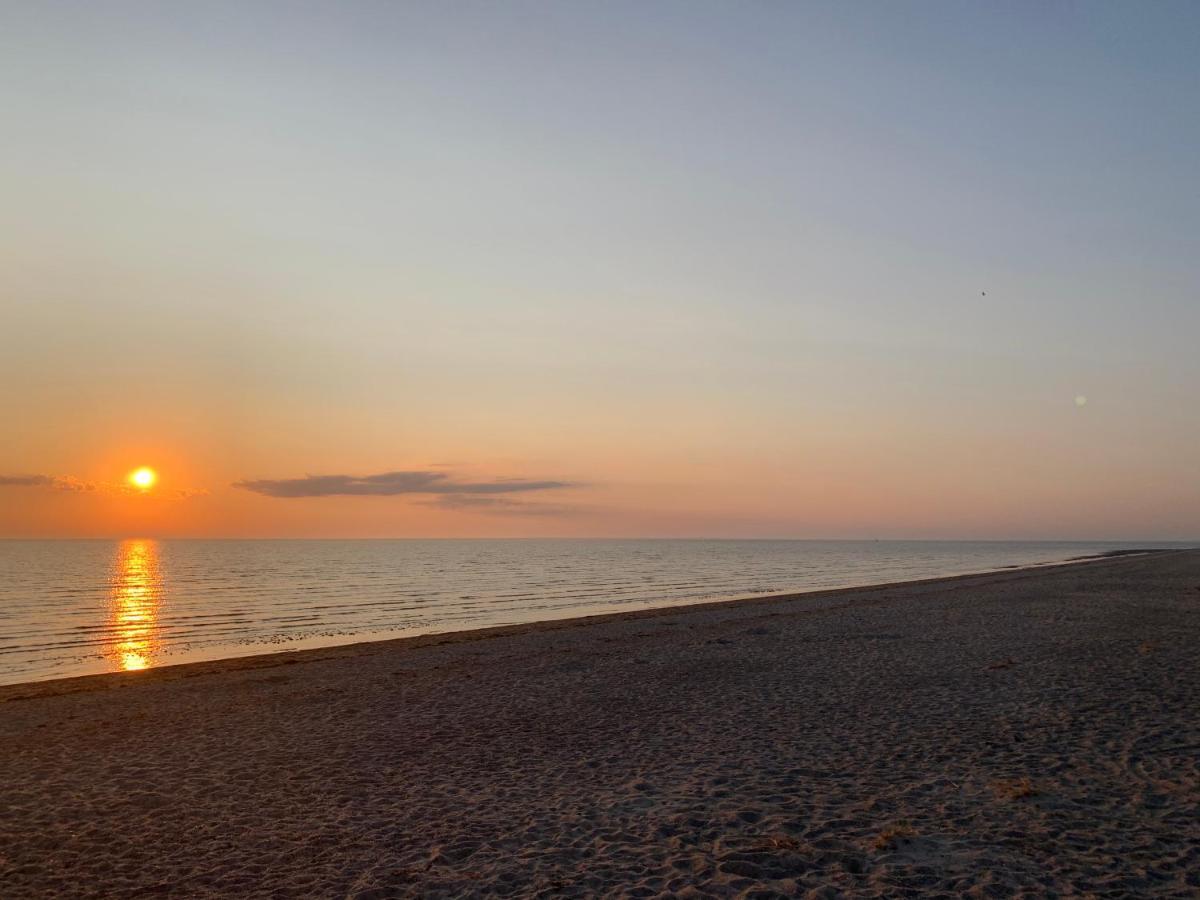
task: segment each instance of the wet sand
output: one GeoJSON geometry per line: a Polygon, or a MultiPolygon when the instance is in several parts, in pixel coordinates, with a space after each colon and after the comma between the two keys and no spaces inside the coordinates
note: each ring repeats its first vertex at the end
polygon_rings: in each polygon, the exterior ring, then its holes
{"type": "Polygon", "coordinates": [[[0,897],[252,896],[283,897],[695,895],[1196,896],[1200,881],[1200,550],[1089,561],[1058,567],[559,622],[0,688],[0,897]]]}

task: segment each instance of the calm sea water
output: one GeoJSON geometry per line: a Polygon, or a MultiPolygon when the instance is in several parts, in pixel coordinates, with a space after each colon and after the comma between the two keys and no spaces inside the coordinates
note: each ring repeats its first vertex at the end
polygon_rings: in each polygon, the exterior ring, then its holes
{"type": "Polygon", "coordinates": [[[1165,544],[1069,543],[758,541],[130,541],[0,541],[0,683],[19,682],[415,634],[457,630],[790,591],[860,585],[1052,562],[1089,554],[1165,544]]]}

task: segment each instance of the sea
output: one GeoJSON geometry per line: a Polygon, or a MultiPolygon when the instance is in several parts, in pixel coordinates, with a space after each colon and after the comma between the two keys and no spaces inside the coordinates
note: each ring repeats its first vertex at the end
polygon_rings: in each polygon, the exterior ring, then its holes
{"type": "Polygon", "coordinates": [[[175,540],[131,539],[114,541],[0,541],[0,685],[105,672],[132,672],[170,664],[615,612],[1049,564],[1116,551],[1192,545],[1166,543],[736,540],[175,540]]]}

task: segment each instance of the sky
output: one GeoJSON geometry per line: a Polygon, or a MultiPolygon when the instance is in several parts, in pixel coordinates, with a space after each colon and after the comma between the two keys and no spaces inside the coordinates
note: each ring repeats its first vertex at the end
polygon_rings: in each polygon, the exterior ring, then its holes
{"type": "Polygon", "coordinates": [[[1052,539],[1194,539],[1200,537],[1200,277],[1195,263],[1200,227],[1200,5],[1185,3],[254,2],[0,2],[0,537],[736,537],[1052,539]],[[125,476],[142,464],[159,472],[153,490],[132,489],[125,476]]]}

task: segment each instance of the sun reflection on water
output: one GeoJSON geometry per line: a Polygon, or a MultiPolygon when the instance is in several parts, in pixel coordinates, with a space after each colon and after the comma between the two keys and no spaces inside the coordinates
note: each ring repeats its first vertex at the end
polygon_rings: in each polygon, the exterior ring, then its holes
{"type": "Polygon", "coordinates": [[[163,580],[159,570],[158,547],[154,540],[124,540],[118,547],[111,583],[108,640],[104,655],[121,671],[131,671],[149,668],[154,664],[154,656],[159,651],[158,618],[164,591],[163,580]]]}

